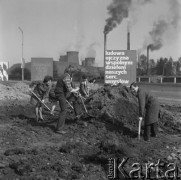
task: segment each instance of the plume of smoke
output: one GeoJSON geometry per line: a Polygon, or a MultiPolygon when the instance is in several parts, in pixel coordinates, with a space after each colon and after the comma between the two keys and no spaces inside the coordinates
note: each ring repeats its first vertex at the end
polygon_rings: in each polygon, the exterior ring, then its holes
{"type": "MultiPolygon", "coordinates": [[[[117,25],[121,24],[121,23],[125,17],[126,19],[129,15],[129,12],[131,8],[132,4],[134,4],[135,0],[134,2],[131,0],[113,0],[111,4],[110,4],[107,9],[110,17],[107,19],[106,20],[106,24],[104,28],[104,33],[106,33],[106,34],[113,30],[117,25]]],[[[135,1],[140,5],[144,5],[148,3],[150,3],[154,0],[139,0],[135,1]]]]}
{"type": "Polygon", "coordinates": [[[171,22],[170,22],[172,26],[176,29],[178,28],[179,23],[181,16],[181,12],[180,14],[181,8],[181,6],[179,2],[177,1],[179,0],[169,0],[170,6],[171,18],[171,22]]]}
{"type": "Polygon", "coordinates": [[[107,9],[108,9],[108,14],[111,16],[106,20],[106,24],[104,28],[104,33],[108,33],[119,24],[121,23],[123,19],[128,17],[129,7],[131,6],[131,2],[133,1],[130,0],[113,0],[113,2],[109,5],[107,9]]]}
{"type": "Polygon", "coordinates": [[[95,59],[96,55],[96,49],[95,49],[97,45],[98,47],[99,43],[95,42],[91,43],[87,48],[87,52],[86,56],[89,57],[94,57],[95,59]]]}
{"type": "Polygon", "coordinates": [[[162,41],[163,37],[162,39],[164,33],[167,29],[168,27],[168,23],[164,20],[160,20],[156,23],[154,23],[152,31],[150,32],[149,33],[152,43],[149,46],[149,47],[151,51],[158,50],[163,46],[163,39],[162,41]]]}
{"type": "Polygon", "coordinates": [[[147,40],[146,43],[143,45],[145,46],[147,42],[147,46],[149,43],[149,47],[151,51],[158,50],[164,45],[163,39],[169,39],[171,35],[172,39],[174,38],[173,34],[169,34],[169,30],[171,29],[174,31],[171,31],[176,33],[178,29],[181,15],[180,14],[180,5],[178,1],[179,0],[169,0],[170,10],[165,20],[163,19],[159,20],[153,24],[153,28],[149,33],[150,39],[151,39],[148,44],[147,40]],[[167,32],[167,36],[163,36],[166,34],[167,32]]]}

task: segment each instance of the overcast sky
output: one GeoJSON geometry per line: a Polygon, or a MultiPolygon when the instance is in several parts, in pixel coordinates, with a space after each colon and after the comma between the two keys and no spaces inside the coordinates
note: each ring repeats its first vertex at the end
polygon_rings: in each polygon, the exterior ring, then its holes
{"type": "Polygon", "coordinates": [[[150,58],[154,58],[155,60],[161,57],[168,57],[172,56],[175,61],[181,56],[181,25],[180,10],[181,0],[124,0],[114,1],[114,3],[108,10],[108,6],[113,3],[113,0],[0,0],[0,61],[9,61],[10,65],[21,62],[22,46],[22,35],[18,27],[22,28],[24,35],[24,57],[26,62],[30,62],[32,57],[53,57],[54,60],[58,60],[60,55],[65,55],[67,51],[76,50],[74,51],[79,51],[79,58],[81,60],[89,56],[95,56],[98,66],[103,66],[103,52],[104,48],[103,33],[106,24],[106,20],[112,16],[108,12],[113,12],[113,15],[117,14],[117,19],[111,18],[117,26],[110,29],[107,38],[107,49],[112,50],[125,50],[127,47],[126,33],[127,35],[127,23],[129,18],[131,37],[131,49],[146,54],[146,47],[149,43],[155,45],[152,52],[150,52],[150,58]],[[119,8],[116,9],[116,6],[126,11],[128,11],[128,16],[123,13],[119,8]]]}

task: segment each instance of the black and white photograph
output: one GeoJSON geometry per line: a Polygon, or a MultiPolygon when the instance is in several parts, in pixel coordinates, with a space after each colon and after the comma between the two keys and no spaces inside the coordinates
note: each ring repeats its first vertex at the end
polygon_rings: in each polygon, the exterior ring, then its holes
{"type": "Polygon", "coordinates": [[[155,179],[181,179],[181,0],[0,0],[0,180],[96,180],[155,179]]]}

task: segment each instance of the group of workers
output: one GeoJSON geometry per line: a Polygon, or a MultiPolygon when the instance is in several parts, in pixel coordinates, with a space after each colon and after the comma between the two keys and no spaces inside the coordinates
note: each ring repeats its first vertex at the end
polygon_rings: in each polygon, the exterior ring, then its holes
{"type": "Polygon", "coordinates": [[[75,120],[79,120],[82,114],[79,107],[79,97],[81,96],[85,98],[89,97],[89,92],[88,81],[86,75],[84,74],[80,83],[80,87],[75,88],[74,83],[73,85],[72,78],[73,74],[76,70],[75,66],[69,65],[65,70],[63,75],[57,80],[56,84],[52,83],[53,78],[50,76],[45,76],[44,80],[43,81],[33,85],[30,85],[30,90],[32,93],[30,103],[34,105],[35,105],[35,109],[36,119],[38,121],[42,121],[44,120],[42,114],[42,104],[47,97],[49,97],[49,100],[53,105],[50,113],[53,115],[57,103],[58,101],[61,110],[59,116],[57,123],[56,129],[56,133],[64,134],[67,132],[63,131],[63,127],[64,128],[67,110],[67,106],[69,105],[71,106],[70,102],[72,102],[74,111],[76,116],[75,120]]]}
{"type": "MultiPolygon", "coordinates": [[[[31,104],[35,105],[35,109],[36,117],[37,121],[43,121],[42,110],[42,103],[47,95],[49,95],[49,99],[53,104],[51,114],[55,113],[54,112],[57,101],[59,102],[60,112],[56,127],[56,133],[65,134],[64,128],[67,110],[68,103],[71,102],[73,103],[73,107],[75,114],[76,118],[74,119],[79,120],[82,114],[79,111],[79,94],[85,98],[89,97],[89,88],[87,85],[88,79],[87,81],[86,75],[82,75],[82,80],[79,87],[75,87],[72,82],[72,75],[76,70],[74,66],[70,65],[65,69],[63,76],[59,78],[56,84],[52,85],[52,76],[46,76],[43,81],[43,82],[38,84],[31,89],[33,93],[31,97],[31,104]],[[36,94],[41,101],[40,102],[34,94],[36,94]]],[[[138,86],[136,82],[133,82],[130,86],[131,92],[138,98],[139,108],[139,121],[142,121],[144,119],[144,141],[150,141],[150,136],[156,137],[157,133],[157,127],[159,108],[159,104],[156,98],[148,92],[146,92],[138,86]]]]}

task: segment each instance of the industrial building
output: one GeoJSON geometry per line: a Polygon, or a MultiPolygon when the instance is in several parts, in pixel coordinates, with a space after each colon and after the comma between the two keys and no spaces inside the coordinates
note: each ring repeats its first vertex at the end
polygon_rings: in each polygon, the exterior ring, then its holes
{"type": "MultiPolygon", "coordinates": [[[[104,67],[100,68],[95,66],[95,58],[93,57],[86,57],[85,60],[82,61],[82,63],[79,63],[79,52],[77,51],[69,51],[65,54],[67,55],[60,55],[59,60],[60,61],[54,61],[53,58],[37,57],[33,57],[31,58],[31,62],[27,63],[25,63],[25,67],[31,74],[31,81],[38,80],[42,80],[44,76],[49,75],[53,76],[55,80],[64,73],[65,68],[69,65],[73,65],[80,69],[80,71],[81,73],[78,74],[85,73],[90,77],[93,76],[93,75],[100,78],[102,78],[98,76],[104,76],[104,67]]],[[[14,68],[20,68],[21,65],[19,64],[15,64],[9,69],[8,73],[11,74],[11,73],[14,68]]]]}

